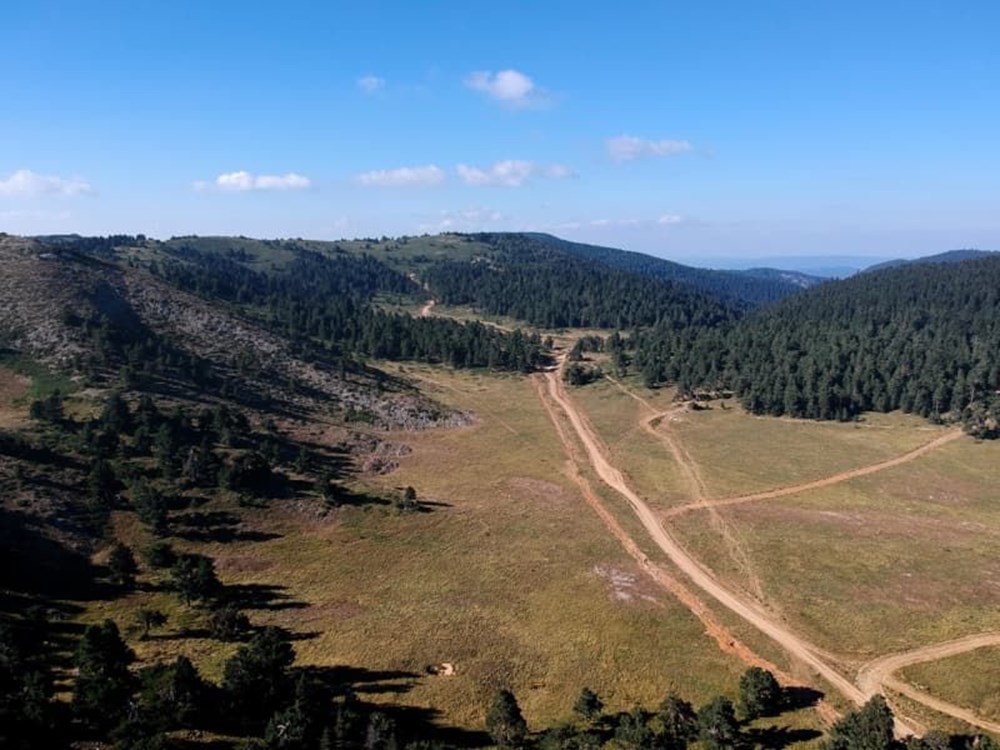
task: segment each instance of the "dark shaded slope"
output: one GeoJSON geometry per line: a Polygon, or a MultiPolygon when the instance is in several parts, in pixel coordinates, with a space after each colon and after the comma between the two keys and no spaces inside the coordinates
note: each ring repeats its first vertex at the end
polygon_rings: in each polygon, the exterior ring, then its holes
{"type": "Polygon", "coordinates": [[[588,258],[608,267],[627,271],[651,278],[667,280],[685,284],[733,303],[755,307],[773,302],[822,282],[821,278],[805,274],[774,269],[753,269],[745,271],[712,270],[692,267],[641,253],[567,241],[547,234],[526,235],[541,243],[577,257],[588,258]]]}
{"type": "Polygon", "coordinates": [[[661,323],[673,328],[713,326],[735,318],[737,314],[734,309],[717,298],[686,285],[607,266],[589,258],[577,257],[535,236],[523,234],[481,234],[468,237],[489,248],[489,252],[471,261],[448,261],[435,264],[424,270],[423,278],[438,301],[453,305],[470,305],[488,314],[510,316],[544,327],[586,327],[623,328],[661,323]]]}

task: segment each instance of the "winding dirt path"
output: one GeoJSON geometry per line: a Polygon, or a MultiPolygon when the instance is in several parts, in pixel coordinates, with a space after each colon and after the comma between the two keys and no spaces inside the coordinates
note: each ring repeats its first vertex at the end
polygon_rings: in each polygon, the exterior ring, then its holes
{"type": "MultiPolygon", "coordinates": [[[[705,567],[685,550],[681,544],[669,533],[652,510],[627,483],[620,471],[609,462],[596,434],[568,397],[561,381],[560,370],[544,374],[549,396],[565,415],[585,450],[588,461],[599,478],[627,501],[647,532],[665,554],[690,580],[696,587],[779,644],[792,656],[810,667],[853,704],[863,705],[868,698],[866,694],[816,654],[817,649],[793,632],[758,605],[726,587],[705,567]]],[[[902,734],[913,734],[913,728],[897,720],[898,729],[902,734]]]]}
{"type": "MultiPolygon", "coordinates": [[[[927,443],[894,458],[801,484],[733,497],[710,500],[706,498],[705,485],[698,466],[672,433],[657,430],[658,422],[670,416],[678,407],[662,411],[615,379],[608,377],[618,388],[644,406],[652,414],[640,421],[642,428],[665,445],[687,478],[697,499],[689,504],[672,509],[664,514],[664,520],[692,510],[706,509],[715,516],[715,507],[776,498],[825,487],[874,473],[910,462],[961,437],[963,433],[957,428],[944,433],[927,443]]],[[[983,633],[879,658],[863,666],[858,672],[856,689],[865,701],[889,688],[929,708],[985,730],[1000,734],[1000,723],[984,720],[968,710],[937,698],[910,685],[896,676],[897,671],[913,664],[928,662],[989,646],[1000,646],[1000,633],[983,633]]],[[[808,652],[818,659],[825,652],[790,634],[808,652]]],[[[897,733],[913,732],[911,728],[897,718],[897,733]]],[[[848,697],[858,701],[851,693],[840,690],[848,697]]],[[[787,648],[786,641],[774,639],[787,648]]],[[[834,680],[829,681],[840,689],[840,685],[834,680]]],[[[742,617],[744,612],[733,610],[742,617]]],[[[827,673],[817,670],[829,679],[827,673]]]]}
{"type": "Polygon", "coordinates": [[[1000,633],[985,633],[961,638],[879,658],[862,666],[858,673],[857,681],[860,688],[867,694],[874,695],[884,687],[888,687],[930,708],[985,730],[1000,734],[1000,723],[988,721],[963,708],[939,699],[913,687],[896,676],[899,671],[911,665],[942,659],[989,646],[1000,646],[1000,633]]]}
{"type": "Polygon", "coordinates": [[[956,428],[939,436],[933,440],[908,452],[884,461],[831,475],[820,479],[794,485],[749,494],[710,500],[702,500],[673,508],[665,512],[666,517],[673,517],[690,511],[713,507],[727,506],[777,498],[826,487],[875,473],[908,463],[963,436],[962,429],[956,428]]]}

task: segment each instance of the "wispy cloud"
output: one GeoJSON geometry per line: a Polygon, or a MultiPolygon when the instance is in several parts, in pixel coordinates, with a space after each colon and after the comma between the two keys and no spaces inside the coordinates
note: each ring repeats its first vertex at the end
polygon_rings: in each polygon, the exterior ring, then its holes
{"type": "Polygon", "coordinates": [[[494,209],[483,207],[474,207],[460,210],[443,210],[417,226],[417,231],[422,233],[427,232],[442,232],[481,231],[485,229],[495,229],[499,223],[508,220],[505,215],[494,209]]]}
{"type": "Polygon", "coordinates": [[[547,100],[546,93],[538,87],[528,75],[514,69],[507,69],[494,73],[490,71],[476,71],[469,74],[464,80],[466,87],[484,94],[502,104],[512,108],[522,108],[544,104],[547,100]]]}
{"type": "Polygon", "coordinates": [[[0,180],[0,196],[13,196],[36,197],[49,195],[66,196],[92,195],[97,191],[87,182],[78,178],[65,178],[57,176],[41,175],[27,169],[22,169],[16,171],[4,180],[0,180]]]}
{"type": "Polygon", "coordinates": [[[666,157],[679,155],[693,151],[694,147],[689,141],[672,139],[650,140],[628,135],[622,135],[607,139],[605,143],[607,154],[613,161],[620,162],[630,161],[646,157],[666,157]]]}
{"type": "Polygon", "coordinates": [[[355,181],[364,186],[391,187],[422,187],[439,185],[445,181],[445,172],[436,165],[427,165],[423,166],[408,167],[386,170],[375,170],[362,173],[356,176],[355,181]]]}
{"type": "Polygon", "coordinates": [[[195,190],[202,191],[214,190],[228,192],[269,191],[281,191],[304,190],[311,187],[312,183],[309,178],[292,172],[281,175],[255,175],[246,171],[237,171],[218,175],[215,180],[211,182],[199,181],[194,183],[195,190]]]}
{"type": "Polygon", "coordinates": [[[356,84],[361,91],[367,94],[373,94],[384,88],[386,83],[385,79],[373,74],[368,74],[357,79],[356,84]]]}
{"type": "Polygon", "coordinates": [[[532,178],[539,177],[553,179],[563,179],[575,176],[575,172],[567,166],[558,164],[542,165],[526,160],[503,160],[495,163],[489,167],[483,168],[460,164],[455,168],[460,179],[468,185],[477,186],[494,186],[519,187],[532,178]]]}

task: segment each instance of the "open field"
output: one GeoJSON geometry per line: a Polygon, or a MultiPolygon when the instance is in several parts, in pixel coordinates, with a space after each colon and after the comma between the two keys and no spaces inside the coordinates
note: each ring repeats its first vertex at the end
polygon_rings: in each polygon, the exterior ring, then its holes
{"type": "Polygon", "coordinates": [[[997,688],[1000,683],[1000,647],[987,647],[949,658],[906,667],[899,675],[911,684],[933,695],[971,710],[981,717],[1000,723],[1000,692],[997,688]]]}
{"type": "MultiPolygon", "coordinates": [[[[387,494],[412,484],[430,512],[401,514],[388,506],[343,507],[322,518],[311,505],[283,510],[276,500],[267,511],[240,508],[217,500],[199,510],[232,514],[240,519],[234,542],[186,542],[179,546],[212,555],[226,584],[265,587],[266,600],[250,615],[256,624],[277,624],[306,635],[295,643],[301,663],[331,666],[351,665],[370,671],[371,691],[364,697],[438,709],[442,723],[481,728],[484,702],[497,686],[513,687],[530,723],[537,725],[566,717],[580,689],[586,685],[600,693],[611,710],[627,709],[637,703],[653,707],[671,689],[698,703],[720,692],[734,694],[743,662],[719,651],[685,607],[645,578],[563,476],[565,457],[526,378],[488,377],[406,365],[405,375],[422,379],[428,392],[445,403],[476,412],[480,421],[469,428],[394,435],[414,447],[395,473],[366,480],[387,494]],[[428,676],[427,666],[453,663],[454,676],[428,676]]],[[[161,606],[174,620],[161,633],[168,637],[179,626],[197,625],[191,613],[164,594],[146,593],[90,608],[87,620],[111,615],[125,624],[140,606],[161,606]]],[[[210,676],[216,676],[232,648],[205,641],[156,638],[136,644],[141,655],[154,656],[192,649],[210,676]]],[[[141,533],[127,517],[119,535],[141,548],[141,533]]]]}
{"type": "MultiPolygon", "coordinates": [[[[992,484],[988,466],[996,466],[997,453],[955,432],[921,428],[907,430],[933,434],[930,441],[894,434],[887,440],[872,440],[874,462],[846,468],[838,464],[839,451],[834,451],[828,468],[810,476],[788,477],[775,493],[742,492],[739,505],[722,505],[731,500],[710,495],[711,472],[697,463],[677,427],[681,415],[699,418],[706,413],[664,409],[623,385],[618,391],[642,407],[638,422],[650,439],[668,449],[663,470],[686,474],[692,502],[665,515],[667,534],[660,542],[665,551],[674,546],[671,528],[689,551],[668,553],[681,564],[689,552],[738,595],[729,606],[752,622],[756,616],[738,600],[747,593],[770,612],[761,623],[787,623],[806,639],[802,653],[820,657],[842,674],[851,675],[866,655],[904,651],[903,658],[926,658],[968,645],[944,645],[957,638],[983,633],[986,644],[1000,641],[996,576],[990,553],[997,541],[995,511],[986,500],[992,484]]],[[[912,711],[911,697],[925,703],[915,715],[926,716],[926,705],[994,732],[1000,725],[985,717],[909,687],[890,672],[873,682],[870,674],[860,684],[865,694],[879,690],[883,682],[912,711]]],[[[617,413],[607,404],[614,396],[605,389],[576,389],[572,396],[593,410],[583,418],[601,425],[614,447],[635,435],[623,413],[636,413],[626,405],[617,413]]],[[[616,473],[613,448],[597,445],[587,449],[595,466],[619,492],[630,497],[635,478],[616,473]]],[[[868,427],[869,432],[906,432],[906,418],[893,415],[868,427]]],[[[688,575],[710,594],[717,584],[693,567],[688,575]]],[[[804,424],[787,420],[768,420],[772,429],[804,424]]],[[[640,498],[629,500],[640,518],[648,513],[640,498]]],[[[730,595],[721,590],[712,596],[724,602],[730,595]]],[[[735,421],[748,422],[754,418],[738,413],[735,421]]],[[[655,537],[660,531],[643,522],[655,537]]]]}
{"type": "MultiPolygon", "coordinates": [[[[444,724],[479,729],[485,702],[496,687],[511,686],[534,726],[565,718],[582,685],[596,689],[611,710],[654,705],[672,690],[697,703],[721,692],[732,695],[742,669],[759,659],[796,680],[822,687],[813,670],[831,666],[848,702],[858,700],[852,682],[860,665],[877,657],[1000,627],[1000,569],[991,556],[1000,535],[991,487],[1000,446],[959,439],[877,472],[782,497],[664,515],[696,500],[725,500],[708,489],[738,490],[741,472],[750,491],[816,480],[900,457],[945,432],[894,414],[856,426],[756,419],[734,409],[695,412],[671,403],[672,394],[604,381],[568,392],[622,474],[680,545],[732,591],[805,648],[795,659],[685,578],[616,493],[602,484],[578,441],[575,474],[568,472],[566,438],[573,428],[539,397],[537,378],[487,375],[409,364],[384,366],[416,381],[432,398],[478,416],[470,427],[388,435],[414,448],[390,475],[367,477],[352,488],[386,499],[413,485],[426,511],[405,515],[381,500],[352,503],[325,514],[314,500],[272,501],[268,510],[244,508],[224,496],[178,517],[203,513],[227,515],[236,532],[227,542],[190,537],[177,546],[213,556],[223,582],[255,592],[257,603],[248,608],[255,624],[276,624],[295,632],[300,663],[344,669],[368,699],[420,707],[444,724]],[[581,476],[640,552],[628,548],[583,496],[581,476]],[[749,456],[721,481],[714,462],[695,459],[725,449],[749,456]],[[710,423],[716,423],[729,446],[709,446],[710,423]],[[760,431],[767,435],[763,461],[751,461],[760,431]],[[651,564],[676,582],[660,585],[651,564]],[[448,664],[454,675],[432,675],[430,669],[448,664]],[[788,468],[774,468],[781,453],[788,468]]],[[[189,653],[213,679],[235,647],[198,636],[205,615],[180,605],[174,596],[153,590],[90,606],[85,621],[111,616],[126,626],[141,606],[164,609],[171,621],[154,639],[132,642],[143,659],[189,653]]],[[[118,535],[139,550],[150,542],[131,515],[116,517],[118,535]]],[[[930,670],[943,691],[954,691],[947,666],[921,665],[909,669],[930,670]]],[[[972,709],[983,687],[944,697],[972,709]]],[[[814,711],[791,718],[807,729],[818,726],[814,711]]]]}

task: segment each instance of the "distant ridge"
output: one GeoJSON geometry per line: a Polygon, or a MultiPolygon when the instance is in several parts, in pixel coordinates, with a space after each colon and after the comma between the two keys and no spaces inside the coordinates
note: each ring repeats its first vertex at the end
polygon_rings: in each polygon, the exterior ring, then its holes
{"type": "Polygon", "coordinates": [[[574,242],[543,233],[525,233],[525,236],[574,256],[587,258],[608,267],[620,269],[644,276],[681,283],[730,301],[756,306],[764,305],[824,282],[825,278],[795,271],[787,271],[770,268],[757,268],[746,270],[716,270],[693,267],[638,252],[574,242]]]}
{"type": "Polygon", "coordinates": [[[897,259],[883,262],[865,268],[863,272],[868,272],[908,265],[943,263],[957,263],[977,259],[996,254],[996,251],[990,251],[975,249],[957,249],[933,255],[912,259],[897,259]]]}

